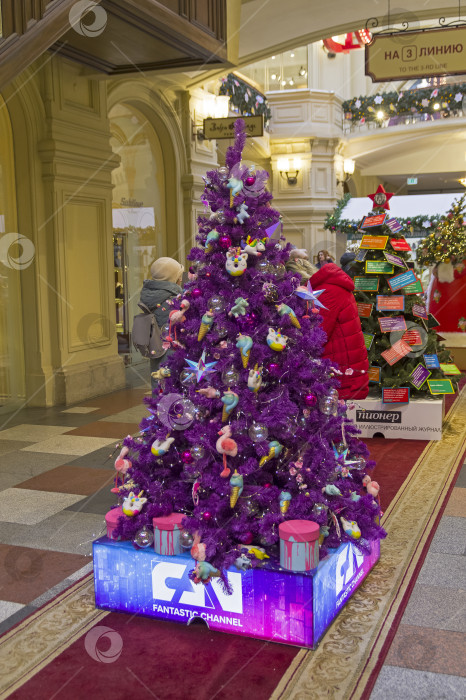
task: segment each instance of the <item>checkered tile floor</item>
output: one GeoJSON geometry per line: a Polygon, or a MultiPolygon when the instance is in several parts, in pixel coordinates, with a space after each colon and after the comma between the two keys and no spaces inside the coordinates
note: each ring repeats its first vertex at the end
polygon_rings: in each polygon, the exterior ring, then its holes
{"type": "Polygon", "coordinates": [[[148,390],[148,371],[143,372],[138,386],[93,399],[73,407],[45,409],[24,408],[13,413],[0,415],[0,633],[4,632],[92,569],[91,542],[104,532],[104,515],[115,501],[110,489],[113,484],[116,443],[129,434],[137,434],[140,421],[146,412],[142,399],[148,390]]]}

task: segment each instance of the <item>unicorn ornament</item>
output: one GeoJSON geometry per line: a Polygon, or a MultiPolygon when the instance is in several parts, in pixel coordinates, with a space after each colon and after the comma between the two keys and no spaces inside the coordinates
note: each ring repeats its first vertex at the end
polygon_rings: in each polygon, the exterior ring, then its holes
{"type": "Polygon", "coordinates": [[[128,495],[123,501],[122,507],[122,511],[124,515],[131,517],[139,514],[147,501],[147,498],[142,497],[143,491],[140,491],[137,497],[132,490],[128,495]]]}
{"type": "Polygon", "coordinates": [[[249,370],[249,373],[247,383],[248,388],[254,393],[258,392],[262,384],[262,373],[263,369],[256,364],[254,368],[249,370]]]}
{"type": "Polygon", "coordinates": [[[265,250],[265,244],[263,240],[257,238],[253,238],[249,235],[246,240],[246,243],[242,243],[242,248],[243,252],[255,256],[260,256],[265,250]]]}
{"type": "Polygon", "coordinates": [[[233,248],[228,251],[226,255],[226,269],[229,275],[234,277],[243,275],[247,267],[247,262],[248,254],[245,252],[241,253],[239,249],[233,248]]]}

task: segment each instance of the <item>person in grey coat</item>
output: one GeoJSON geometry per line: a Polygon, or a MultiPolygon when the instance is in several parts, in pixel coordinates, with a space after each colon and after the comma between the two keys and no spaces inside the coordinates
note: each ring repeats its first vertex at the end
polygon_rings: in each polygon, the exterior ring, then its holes
{"type": "MultiPolygon", "coordinates": [[[[144,304],[154,313],[158,325],[160,329],[168,323],[171,308],[169,304],[164,303],[182,292],[181,282],[184,268],[180,263],[173,259],[168,257],[161,257],[154,261],[150,267],[151,279],[144,280],[140,296],[140,302],[144,304]]],[[[160,365],[168,354],[166,353],[160,357],[155,359],[150,359],[150,369],[151,373],[157,371],[160,365]]],[[[151,379],[152,390],[157,389],[157,380],[151,379]]]]}

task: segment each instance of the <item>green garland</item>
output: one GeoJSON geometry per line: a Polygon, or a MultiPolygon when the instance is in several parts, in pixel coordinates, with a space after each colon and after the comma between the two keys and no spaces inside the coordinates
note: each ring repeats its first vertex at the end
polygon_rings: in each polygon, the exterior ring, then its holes
{"type": "MultiPolygon", "coordinates": [[[[332,213],[327,213],[324,228],[332,232],[345,233],[350,240],[360,238],[362,234],[357,232],[361,220],[356,221],[347,219],[341,219],[341,214],[351,197],[351,194],[345,194],[337,203],[336,207],[332,213]]],[[[440,222],[444,221],[447,217],[444,215],[418,215],[413,217],[405,218],[396,217],[399,222],[406,231],[407,237],[419,237],[419,234],[425,235],[428,230],[435,229],[440,222]]]]}
{"type": "Polygon", "coordinates": [[[230,98],[230,104],[238,110],[241,115],[251,116],[258,115],[263,115],[266,126],[271,117],[271,111],[264,95],[234,74],[230,73],[226,78],[222,78],[219,93],[221,95],[228,95],[230,98]]]}
{"type": "Polygon", "coordinates": [[[368,96],[360,96],[344,101],[342,106],[345,118],[353,123],[363,121],[378,121],[377,114],[381,110],[384,114],[384,118],[399,116],[410,116],[414,114],[434,114],[442,111],[448,115],[462,110],[463,99],[466,95],[466,82],[441,86],[437,88],[430,87],[410,90],[398,93],[394,91],[368,96]]]}

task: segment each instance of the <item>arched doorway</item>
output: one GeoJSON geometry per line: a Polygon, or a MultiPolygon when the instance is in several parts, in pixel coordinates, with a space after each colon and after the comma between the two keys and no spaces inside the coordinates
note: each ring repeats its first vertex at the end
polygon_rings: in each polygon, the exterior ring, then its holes
{"type": "Polygon", "coordinates": [[[34,261],[34,247],[32,242],[18,233],[16,198],[16,189],[12,132],[9,114],[4,100],[0,97],[0,414],[11,411],[14,406],[24,400],[25,392],[24,352],[21,301],[21,273],[34,261]]]}

